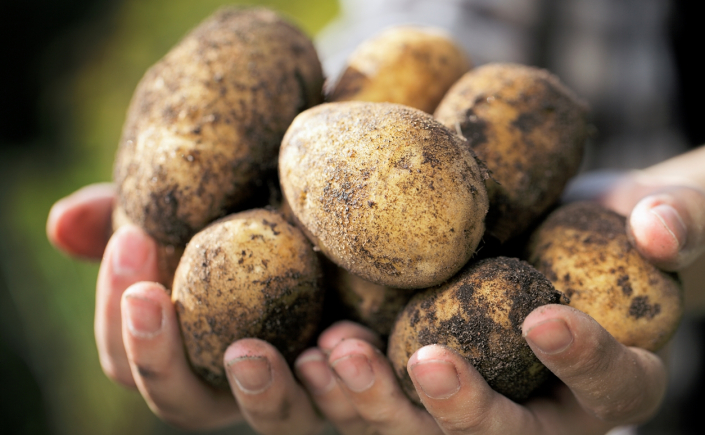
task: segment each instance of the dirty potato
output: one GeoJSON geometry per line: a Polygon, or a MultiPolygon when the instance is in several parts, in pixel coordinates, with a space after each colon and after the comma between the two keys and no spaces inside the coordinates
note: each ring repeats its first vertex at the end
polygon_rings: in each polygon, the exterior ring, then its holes
{"type": "Polygon", "coordinates": [[[363,279],[342,268],[334,266],[331,279],[331,287],[339,299],[346,313],[347,317],[368,327],[382,337],[388,337],[397,316],[415,293],[411,290],[378,285],[363,279]]]}
{"type": "Polygon", "coordinates": [[[214,386],[227,387],[223,364],[223,356],[227,347],[236,340],[248,337],[260,338],[274,345],[290,363],[309,342],[316,332],[321,314],[323,295],[320,284],[321,274],[319,262],[310,244],[300,230],[286,222],[280,214],[266,209],[256,209],[235,214],[217,221],[195,235],[187,246],[177,269],[172,293],[189,359],[195,370],[214,386]]]}
{"type": "Polygon", "coordinates": [[[556,288],[570,297],[570,305],[592,317],[623,344],[656,351],[666,343],[677,329],[683,312],[683,299],[681,286],[677,276],[660,271],[641,256],[627,239],[625,218],[594,203],[578,202],[560,208],[553,212],[532,236],[529,247],[529,261],[549,278],[556,288]]]}
{"type": "Polygon", "coordinates": [[[394,326],[388,342],[388,356],[404,390],[414,402],[421,403],[407,370],[407,364],[411,356],[424,345],[439,344],[448,346],[467,359],[478,371],[493,389],[516,401],[524,400],[548,377],[549,371],[536,357],[522,336],[522,324],[527,315],[541,305],[566,302],[564,295],[556,290],[544,276],[524,261],[507,257],[496,257],[471,264],[443,285],[426,290],[414,296],[401,313],[394,326]]]}
{"type": "Polygon", "coordinates": [[[582,158],[584,143],[587,137],[586,106],[552,74],[545,70],[517,64],[487,64],[466,73],[448,92],[437,108],[434,115],[441,123],[463,135],[493,175],[486,183],[490,199],[490,210],[486,222],[488,233],[503,242],[519,234],[526,229],[558,200],[568,180],[577,172],[582,158]]]}
{"type": "Polygon", "coordinates": [[[461,47],[443,30],[429,27],[411,26],[397,26],[388,29],[361,44],[349,57],[345,68],[340,78],[328,96],[328,101],[351,101],[388,102],[402,104],[432,113],[447,91],[472,65],[469,58],[461,47]]]}
{"type": "Polygon", "coordinates": [[[279,171],[283,194],[297,220],[311,240],[334,263],[375,284],[401,288],[424,288],[441,283],[457,272],[472,256],[484,231],[484,220],[488,206],[483,171],[463,140],[422,111],[392,103],[343,102],[324,104],[307,110],[296,118],[284,137],[280,154],[279,171]]]}
{"type": "Polygon", "coordinates": [[[118,202],[127,217],[164,245],[183,246],[193,234],[215,219],[242,207],[268,174],[275,174],[279,144],[288,125],[299,112],[320,102],[322,90],[321,66],[311,41],[299,30],[273,12],[262,8],[250,9],[224,8],[202,23],[147,72],[138,85],[130,105],[114,168],[114,178],[119,187],[118,202]]]}

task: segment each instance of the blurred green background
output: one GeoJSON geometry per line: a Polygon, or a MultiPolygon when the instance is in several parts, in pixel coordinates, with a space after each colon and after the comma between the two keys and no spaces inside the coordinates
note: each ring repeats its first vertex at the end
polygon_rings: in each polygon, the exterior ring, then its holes
{"type": "MultiPolygon", "coordinates": [[[[110,180],[113,159],[129,99],[144,71],[161,57],[191,28],[223,4],[256,4],[269,6],[286,14],[312,36],[339,12],[336,0],[268,0],[264,1],[180,0],[30,0],[23,2],[5,2],[0,6],[2,61],[0,132],[0,360],[0,432],[10,434],[179,434],[154,417],[138,394],[114,384],[101,372],[93,336],[94,292],[98,266],[65,257],[50,246],[45,235],[45,221],[53,202],[86,184],[110,180]]],[[[251,433],[244,427],[234,433],[251,433]]]]}

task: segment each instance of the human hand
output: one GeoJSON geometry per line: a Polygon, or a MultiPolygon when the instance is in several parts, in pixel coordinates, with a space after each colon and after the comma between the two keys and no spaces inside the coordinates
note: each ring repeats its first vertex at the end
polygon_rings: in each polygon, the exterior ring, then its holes
{"type": "Polygon", "coordinates": [[[415,406],[403,393],[388,361],[375,345],[378,341],[364,337],[373,334],[361,326],[344,322],[334,325],[321,335],[318,348],[305,351],[296,362],[297,371],[322,413],[345,435],[376,433],[383,435],[393,434],[601,434],[616,426],[643,421],[654,414],[664,395],[667,375],[662,361],[650,352],[621,345],[590,317],[572,308],[560,305],[549,305],[536,309],[524,321],[523,334],[539,359],[562,381],[546,392],[520,405],[495,392],[469,363],[449,348],[433,345],[420,348],[410,359],[407,368],[426,410],[415,406]]]}
{"type": "Polygon", "coordinates": [[[612,189],[597,198],[603,205],[627,217],[627,233],[632,243],[645,258],[661,269],[669,271],[678,271],[691,264],[705,252],[705,191],[694,186],[671,183],[667,180],[651,177],[647,174],[631,173],[622,178],[612,189]]]}
{"type": "Polygon", "coordinates": [[[129,388],[137,388],[153,411],[166,422],[182,428],[204,430],[222,427],[245,419],[258,432],[264,434],[306,434],[319,432],[323,423],[301,386],[297,383],[282,356],[268,343],[254,339],[238,340],[227,349],[224,359],[232,391],[217,390],[201,381],[190,368],[184,351],[175,310],[167,292],[162,286],[153,282],[158,278],[157,244],[140,229],[130,225],[121,227],[108,241],[115,188],[108,184],[88,186],[59,201],[52,209],[47,225],[48,237],[57,248],[71,255],[91,259],[102,258],[98,279],[96,297],[95,334],[100,361],[106,375],[116,382],[129,388]]]}
{"type": "Polygon", "coordinates": [[[101,259],[106,246],[112,232],[111,223],[111,216],[116,195],[115,185],[111,183],[99,183],[86,186],[55,203],[50,211],[46,228],[48,239],[57,249],[73,257],[96,261],[101,259]]]}
{"type": "Polygon", "coordinates": [[[696,149],[640,171],[598,171],[581,175],[570,183],[564,195],[566,201],[585,199],[596,200],[605,206],[628,218],[628,233],[634,245],[644,257],[660,268],[670,271],[681,270],[700,258],[705,251],[705,169],[705,146],[696,149]]]}

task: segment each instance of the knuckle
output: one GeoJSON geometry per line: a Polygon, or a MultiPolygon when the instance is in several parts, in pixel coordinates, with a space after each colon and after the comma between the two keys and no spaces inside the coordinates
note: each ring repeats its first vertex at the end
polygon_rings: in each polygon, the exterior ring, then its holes
{"type": "Polygon", "coordinates": [[[462,413],[464,414],[449,416],[436,416],[436,420],[446,433],[450,434],[481,433],[486,423],[484,418],[481,415],[473,413],[462,413]]]}
{"type": "Polygon", "coordinates": [[[283,400],[279,403],[268,403],[263,407],[248,406],[247,404],[241,403],[244,412],[245,410],[251,417],[254,420],[265,422],[284,422],[289,420],[292,416],[292,408],[293,404],[288,400],[283,400]]]}
{"type": "Polygon", "coordinates": [[[133,389],[137,387],[129,367],[122,367],[108,360],[101,359],[101,366],[105,375],[114,382],[121,385],[133,389]]]}

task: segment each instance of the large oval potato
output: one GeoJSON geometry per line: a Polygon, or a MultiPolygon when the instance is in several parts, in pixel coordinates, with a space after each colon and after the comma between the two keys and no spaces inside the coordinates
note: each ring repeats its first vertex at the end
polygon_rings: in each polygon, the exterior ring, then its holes
{"type": "Polygon", "coordinates": [[[439,344],[448,346],[465,358],[475,367],[492,388],[513,400],[524,400],[548,377],[549,371],[536,357],[522,336],[522,324],[527,315],[536,308],[542,305],[567,302],[563,294],[557,291],[544,276],[526,262],[510,257],[497,257],[470,264],[450,280],[442,285],[424,291],[414,296],[398,317],[389,339],[388,356],[404,390],[415,403],[421,403],[407,370],[407,364],[411,356],[424,345],[439,344]]]}
{"type": "Polygon", "coordinates": [[[348,58],[345,70],[328,96],[328,101],[357,101],[386,102],[402,104],[432,113],[450,87],[466,72],[472,67],[470,60],[462,48],[443,30],[430,27],[410,26],[398,26],[387,29],[374,37],[363,42],[348,58]]]}
{"type": "Polygon", "coordinates": [[[176,271],[172,295],[178,314],[185,346],[191,363],[195,370],[213,385],[227,387],[223,364],[224,352],[231,343],[241,338],[256,337],[273,344],[291,364],[314,336],[321,316],[323,296],[320,265],[310,244],[300,230],[290,224],[278,213],[264,209],[256,209],[231,215],[215,222],[194,236],[187,246],[176,271]]]}
{"type": "Polygon", "coordinates": [[[322,70],[312,43],[301,31],[270,10],[224,8],[202,23],[147,72],[140,82],[130,105],[114,168],[114,178],[119,187],[118,200],[127,217],[164,245],[184,245],[194,233],[215,219],[241,207],[267,173],[275,173],[279,144],[289,124],[299,112],[322,101],[322,70]]]}
{"type": "Polygon", "coordinates": [[[570,297],[570,305],[592,317],[620,342],[628,346],[636,346],[655,352],[666,343],[677,329],[683,312],[683,297],[681,285],[675,276],[659,270],[642,257],[629,241],[626,232],[626,218],[593,203],[579,202],[561,207],[552,213],[532,235],[529,246],[529,261],[549,278],[555,287],[570,297]]]}
{"type": "Polygon", "coordinates": [[[344,102],[324,104],[305,111],[295,119],[284,138],[280,152],[279,171],[283,194],[297,220],[312,241],[336,264],[373,283],[397,288],[424,288],[443,282],[457,272],[472,256],[484,231],[484,219],[488,206],[483,173],[471,151],[456,134],[443,126],[426,113],[406,106],[388,103],[344,102]]]}
{"type": "Polygon", "coordinates": [[[469,144],[492,173],[492,178],[486,182],[490,200],[490,211],[486,220],[488,233],[503,242],[523,232],[559,199],[567,182],[577,171],[582,160],[584,143],[587,137],[586,106],[552,74],[545,70],[517,64],[487,64],[468,72],[450,89],[437,108],[434,116],[447,127],[455,129],[467,139],[469,144]]]}

